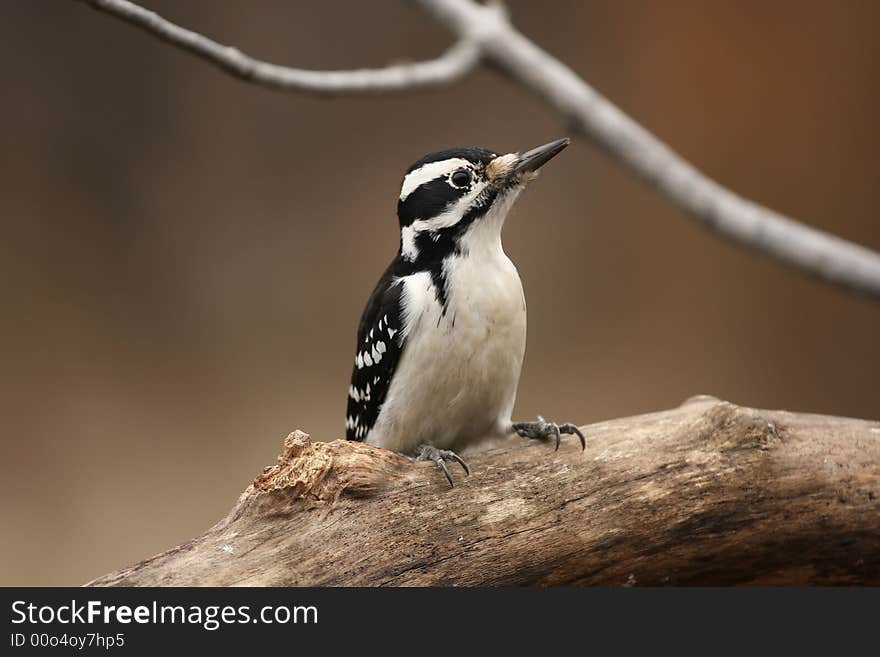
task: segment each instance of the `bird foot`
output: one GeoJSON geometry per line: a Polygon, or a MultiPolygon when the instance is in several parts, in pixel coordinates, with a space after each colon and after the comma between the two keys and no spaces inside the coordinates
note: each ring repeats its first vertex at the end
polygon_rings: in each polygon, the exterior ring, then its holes
{"type": "Polygon", "coordinates": [[[551,438],[555,438],[555,450],[559,449],[562,434],[571,434],[579,436],[583,451],[586,445],[586,440],[583,434],[576,425],[569,423],[560,424],[545,421],[543,417],[538,416],[537,421],[533,422],[519,422],[512,425],[513,431],[522,437],[540,440],[546,440],[551,438]]]}
{"type": "Polygon", "coordinates": [[[468,476],[470,473],[469,468],[464,460],[454,452],[449,450],[442,450],[430,445],[421,445],[415,457],[415,461],[433,461],[442,472],[452,488],[454,485],[453,480],[445,462],[450,461],[457,462],[463,469],[468,476]]]}

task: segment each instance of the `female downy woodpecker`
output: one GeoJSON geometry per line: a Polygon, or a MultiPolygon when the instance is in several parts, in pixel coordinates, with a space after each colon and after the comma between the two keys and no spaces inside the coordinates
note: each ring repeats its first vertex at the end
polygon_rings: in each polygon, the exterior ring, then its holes
{"type": "Polygon", "coordinates": [[[512,434],[538,439],[554,438],[558,449],[561,434],[576,434],[585,448],[585,438],[576,426],[543,421],[514,423],[511,419],[526,341],[526,305],[518,271],[502,249],[501,235],[505,218],[523,188],[537,176],[538,169],[570,143],[566,137],[525,152],[502,154],[479,148],[455,148],[427,155],[413,164],[404,174],[397,209],[400,226],[400,249],[374,289],[361,318],[345,422],[347,439],[362,441],[436,463],[453,485],[445,460],[457,461],[468,473],[467,465],[453,451],[486,438],[512,434]]]}

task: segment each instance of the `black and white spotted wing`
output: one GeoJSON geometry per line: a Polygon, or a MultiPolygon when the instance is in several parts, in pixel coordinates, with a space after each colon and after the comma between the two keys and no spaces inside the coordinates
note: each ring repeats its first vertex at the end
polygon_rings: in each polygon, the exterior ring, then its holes
{"type": "Polygon", "coordinates": [[[374,425],[389,388],[391,380],[403,350],[404,344],[400,321],[401,314],[400,309],[402,284],[395,281],[391,264],[375,287],[362,316],[358,331],[356,353],[349,391],[346,420],[346,439],[364,441],[374,425]]]}

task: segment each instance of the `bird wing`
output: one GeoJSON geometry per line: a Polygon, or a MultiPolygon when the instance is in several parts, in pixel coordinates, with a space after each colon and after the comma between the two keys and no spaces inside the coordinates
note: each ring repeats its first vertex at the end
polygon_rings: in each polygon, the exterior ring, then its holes
{"type": "Polygon", "coordinates": [[[405,344],[401,330],[401,303],[402,285],[392,272],[393,262],[380,279],[371,296],[362,315],[358,331],[355,359],[349,391],[346,421],[346,439],[364,441],[377,419],[405,344]]]}

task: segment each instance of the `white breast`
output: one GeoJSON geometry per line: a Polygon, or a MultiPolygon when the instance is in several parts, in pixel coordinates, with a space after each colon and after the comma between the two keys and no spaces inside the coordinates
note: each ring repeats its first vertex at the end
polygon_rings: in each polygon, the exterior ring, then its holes
{"type": "Polygon", "coordinates": [[[487,220],[473,226],[462,241],[462,254],[448,259],[445,264],[448,302],[446,312],[442,313],[430,274],[422,272],[403,278],[404,332],[407,342],[380,413],[366,441],[397,451],[408,451],[425,442],[440,448],[458,448],[486,437],[501,435],[509,429],[526,341],[526,307],[518,272],[501,248],[500,227],[487,220]]]}

